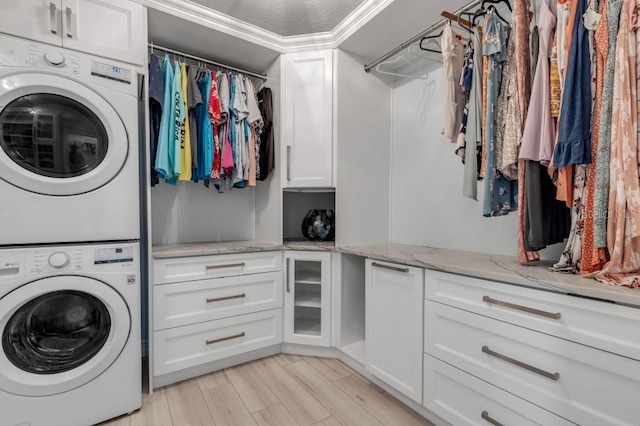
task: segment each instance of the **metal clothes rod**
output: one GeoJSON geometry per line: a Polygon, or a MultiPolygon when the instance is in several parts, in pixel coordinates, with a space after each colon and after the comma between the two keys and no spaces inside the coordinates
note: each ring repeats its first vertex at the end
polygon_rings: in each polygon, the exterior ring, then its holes
{"type": "Polygon", "coordinates": [[[229,70],[235,71],[258,78],[264,81],[268,79],[266,74],[259,74],[238,68],[230,66],[204,58],[189,54],[176,50],[165,47],[152,43],[148,43],[149,48],[153,50],[156,49],[164,52],[169,53],[175,54],[182,57],[188,58],[223,68],[229,70]]]}
{"type": "MultiPolygon", "coordinates": [[[[443,27],[449,19],[442,19],[417,35],[370,63],[364,66],[364,70],[368,73],[379,64],[390,58],[400,52],[425,36],[443,27]]],[[[474,1],[466,5],[454,12],[455,16],[481,4],[483,0],[474,0],[474,1]]]]}

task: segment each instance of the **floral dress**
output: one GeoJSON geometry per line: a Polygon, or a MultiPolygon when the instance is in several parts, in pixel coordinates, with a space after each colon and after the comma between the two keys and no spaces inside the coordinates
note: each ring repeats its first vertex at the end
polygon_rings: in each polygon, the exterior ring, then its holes
{"type": "Polygon", "coordinates": [[[595,278],[606,283],[640,288],[640,213],[640,177],[638,173],[638,121],[636,67],[636,41],[632,21],[635,17],[637,9],[636,0],[625,0],[622,10],[615,57],[615,72],[616,78],[614,83],[612,117],[610,159],[610,185],[609,189],[607,239],[611,258],[602,271],[596,274],[595,278]]]}
{"type": "Polygon", "coordinates": [[[484,187],[483,216],[498,216],[507,214],[518,206],[515,196],[517,184],[505,178],[497,169],[496,149],[497,145],[497,107],[499,91],[501,83],[503,64],[507,57],[507,41],[509,36],[510,28],[502,25],[495,13],[489,12],[487,21],[485,41],[483,53],[488,59],[486,130],[485,177],[483,183],[484,187]]]}

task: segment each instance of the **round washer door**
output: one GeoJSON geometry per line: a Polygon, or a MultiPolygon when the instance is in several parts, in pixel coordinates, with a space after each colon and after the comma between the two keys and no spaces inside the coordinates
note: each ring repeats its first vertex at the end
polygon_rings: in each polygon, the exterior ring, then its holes
{"type": "Polygon", "coordinates": [[[34,281],[17,288],[0,299],[0,389],[9,393],[25,396],[46,396],[66,392],[88,383],[109,368],[123,350],[129,338],[131,326],[131,315],[126,303],[119,293],[105,283],[91,278],[79,276],[55,276],[34,281]]]}
{"type": "Polygon", "coordinates": [[[55,196],[69,196],[93,191],[105,185],[119,173],[126,161],[129,147],[128,136],[122,121],[114,109],[102,96],[80,83],[57,75],[31,72],[0,77],[0,178],[17,187],[40,194],[55,196]]]}

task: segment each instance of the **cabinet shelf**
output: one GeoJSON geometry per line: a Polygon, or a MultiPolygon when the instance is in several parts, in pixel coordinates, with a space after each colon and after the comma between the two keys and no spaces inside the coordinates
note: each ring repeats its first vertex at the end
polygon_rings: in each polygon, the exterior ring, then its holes
{"type": "Polygon", "coordinates": [[[305,292],[296,292],[295,297],[295,306],[304,307],[317,308],[321,308],[321,292],[303,291],[305,292]]]}
{"type": "Polygon", "coordinates": [[[317,336],[321,336],[321,323],[320,319],[312,318],[299,318],[295,319],[294,334],[317,336]]]}
{"type": "Polygon", "coordinates": [[[321,277],[319,272],[305,271],[297,271],[295,274],[295,284],[302,284],[321,285],[321,277]]]}

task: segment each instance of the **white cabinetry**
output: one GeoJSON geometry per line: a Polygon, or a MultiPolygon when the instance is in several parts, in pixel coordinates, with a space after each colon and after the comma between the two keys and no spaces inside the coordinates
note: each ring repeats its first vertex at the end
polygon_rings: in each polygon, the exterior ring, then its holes
{"type": "MultiPolygon", "coordinates": [[[[634,425],[640,417],[640,407],[634,401],[640,387],[640,355],[637,351],[639,311],[628,307],[505,285],[488,281],[428,271],[425,280],[425,314],[424,325],[425,377],[438,383],[425,383],[424,406],[453,423],[458,423],[458,412],[443,402],[446,386],[455,386],[461,390],[481,378],[478,394],[497,396],[481,402],[489,406],[497,401],[506,404],[508,400],[493,388],[499,388],[523,400],[518,405],[531,403],[560,417],[580,425],[634,425]],[[442,368],[441,361],[458,369],[442,368]]],[[[527,419],[536,424],[564,424],[560,419],[550,420],[547,413],[528,409],[527,419]]],[[[513,414],[506,411],[494,417],[498,422],[508,424],[513,414]]],[[[479,419],[483,410],[478,406],[472,416],[479,419]]]]}
{"type": "Polygon", "coordinates": [[[160,386],[201,374],[206,364],[282,343],[282,252],[273,252],[162,259],[154,260],[153,315],[153,374],[160,386]]]}
{"type": "Polygon", "coordinates": [[[422,343],[423,325],[423,269],[367,259],[366,265],[366,331],[366,368],[374,375],[415,401],[422,403],[423,379],[422,369],[423,363],[422,343]]]}
{"type": "Polygon", "coordinates": [[[11,35],[109,58],[139,65],[144,65],[146,58],[146,27],[144,6],[127,0],[22,0],[0,2],[0,31],[11,35]]]}
{"type": "Polygon", "coordinates": [[[288,343],[304,344],[329,347],[331,343],[331,328],[330,324],[331,314],[331,253],[325,252],[304,252],[288,251],[286,255],[286,269],[284,307],[284,341],[288,343]]]}
{"type": "Polygon", "coordinates": [[[288,188],[323,187],[333,187],[333,50],[322,50],[320,51],[285,54],[283,58],[284,75],[283,84],[284,97],[283,104],[283,136],[282,163],[285,168],[283,175],[283,187],[288,188]]]}

